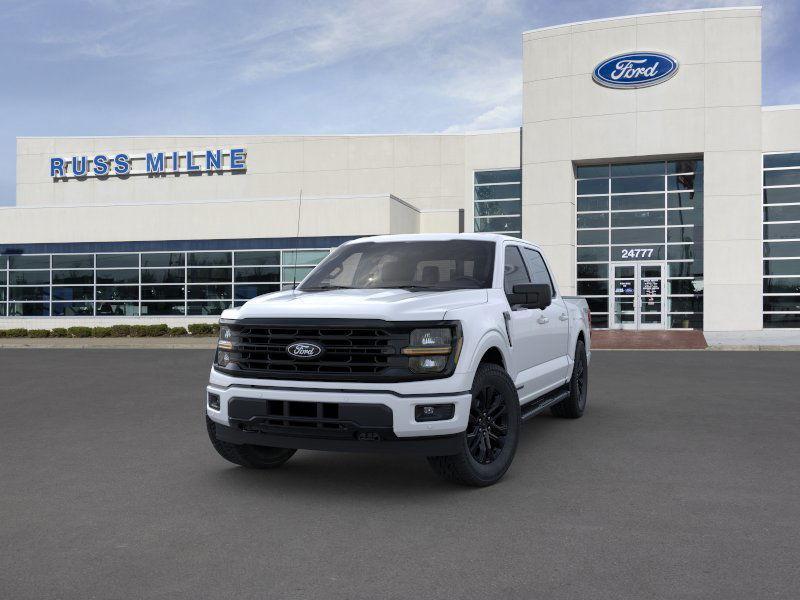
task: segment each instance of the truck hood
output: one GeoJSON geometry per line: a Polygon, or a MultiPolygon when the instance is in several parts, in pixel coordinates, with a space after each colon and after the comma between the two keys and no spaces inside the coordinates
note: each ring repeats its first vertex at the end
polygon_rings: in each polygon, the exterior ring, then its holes
{"type": "Polygon", "coordinates": [[[425,320],[443,320],[448,310],[484,303],[488,300],[487,290],[483,289],[432,292],[410,291],[399,289],[355,289],[318,292],[284,291],[257,297],[237,309],[230,309],[223,312],[222,319],[314,318],[343,319],[378,319],[396,321],[425,320]]]}

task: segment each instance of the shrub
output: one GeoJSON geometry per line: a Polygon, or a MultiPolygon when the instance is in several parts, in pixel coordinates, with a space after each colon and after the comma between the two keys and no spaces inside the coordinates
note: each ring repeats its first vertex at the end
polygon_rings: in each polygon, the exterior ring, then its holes
{"type": "Polygon", "coordinates": [[[158,337],[167,335],[169,331],[169,327],[165,324],[159,324],[155,325],[146,325],[147,331],[146,335],[150,337],[158,337]]]}
{"type": "Polygon", "coordinates": [[[50,337],[50,331],[46,329],[33,329],[28,331],[28,337],[33,338],[45,338],[50,337]]]}
{"type": "Polygon", "coordinates": [[[83,326],[75,326],[67,329],[68,333],[71,337],[78,338],[86,338],[92,336],[92,328],[83,326]]]}
{"type": "Polygon", "coordinates": [[[148,335],[147,330],[147,326],[143,325],[132,325],[130,328],[130,337],[145,337],[148,335]]]}
{"type": "Polygon", "coordinates": [[[215,332],[215,328],[214,324],[198,323],[188,325],[188,330],[191,335],[204,336],[209,336],[214,335],[218,333],[218,325],[215,332]]]}
{"type": "Polygon", "coordinates": [[[182,327],[171,327],[166,335],[173,337],[184,336],[188,334],[186,328],[182,327]]]}
{"type": "Polygon", "coordinates": [[[53,328],[50,333],[50,337],[57,337],[62,338],[69,337],[68,329],[64,328],[53,328]]]}
{"type": "Polygon", "coordinates": [[[5,331],[5,337],[17,338],[22,337],[27,337],[28,333],[28,330],[24,328],[12,328],[5,331]]]}
{"type": "Polygon", "coordinates": [[[6,337],[6,330],[4,330],[0,329],[0,338],[6,337]]]}
{"type": "Polygon", "coordinates": [[[92,337],[99,338],[104,338],[112,336],[112,332],[111,327],[103,327],[100,326],[92,328],[92,337]]]}
{"type": "Polygon", "coordinates": [[[112,337],[127,337],[131,335],[131,325],[126,325],[119,324],[117,325],[112,325],[110,328],[112,337]]]}

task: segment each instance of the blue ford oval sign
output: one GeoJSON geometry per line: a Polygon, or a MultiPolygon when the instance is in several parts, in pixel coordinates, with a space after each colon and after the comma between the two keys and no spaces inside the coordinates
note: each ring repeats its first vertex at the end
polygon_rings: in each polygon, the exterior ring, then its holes
{"type": "Polygon", "coordinates": [[[672,77],[678,71],[678,62],[667,54],[652,52],[635,52],[618,55],[608,59],[601,63],[594,69],[593,76],[594,81],[603,86],[613,88],[640,88],[658,84],[672,77]]]}

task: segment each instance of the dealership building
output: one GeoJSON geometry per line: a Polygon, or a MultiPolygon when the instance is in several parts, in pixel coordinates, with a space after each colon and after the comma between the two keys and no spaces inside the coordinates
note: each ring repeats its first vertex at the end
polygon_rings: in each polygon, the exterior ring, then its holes
{"type": "Polygon", "coordinates": [[[352,238],[379,234],[425,232],[499,232],[533,241],[544,249],[565,293],[588,297],[595,328],[700,329],[710,332],[800,328],[800,106],[762,106],[761,13],[760,7],[685,11],[622,17],[543,28],[523,33],[523,120],[517,129],[459,134],[18,138],[16,206],[0,209],[0,328],[112,324],[119,322],[167,322],[175,324],[214,320],[223,309],[298,281],[331,249],[352,238]]]}

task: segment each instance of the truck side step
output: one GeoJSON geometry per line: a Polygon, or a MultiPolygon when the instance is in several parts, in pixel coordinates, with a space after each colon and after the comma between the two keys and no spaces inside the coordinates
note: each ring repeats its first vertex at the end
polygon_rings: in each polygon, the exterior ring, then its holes
{"type": "Polygon", "coordinates": [[[551,406],[568,398],[570,394],[569,383],[552,391],[533,401],[521,406],[521,419],[523,422],[529,420],[551,406]]]}

